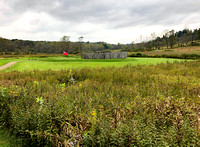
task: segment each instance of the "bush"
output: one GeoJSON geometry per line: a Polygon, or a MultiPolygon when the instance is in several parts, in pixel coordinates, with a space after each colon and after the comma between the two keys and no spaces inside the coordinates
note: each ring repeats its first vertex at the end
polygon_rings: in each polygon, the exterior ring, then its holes
{"type": "Polygon", "coordinates": [[[196,54],[181,54],[180,58],[185,59],[199,59],[200,57],[200,55],[196,54]]]}
{"type": "Polygon", "coordinates": [[[136,57],[137,56],[139,57],[143,55],[140,53],[136,53],[136,57]]]}
{"type": "Polygon", "coordinates": [[[175,54],[165,54],[157,55],[159,54],[153,55],[149,55],[138,53],[136,54],[132,54],[128,56],[131,57],[146,57],[161,58],[170,58],[185,59],[195,59],[193,60],[198,59],[200,59],[200,55],[196,54],[183,54],[179,55],[175,54]]]}
{"type": "Polygon", "coordinates": [[[147,55],[146,54],[138,53],[135,54],[135,53],[132,54],[127,56],[132,57],[147,57],[147,55]]]}
{"type": "Polygon", "coordinates": [[[194,41],[190,43],[190,46],[200,46],[200,43],[198,42],[194,42],[194,41]]]}

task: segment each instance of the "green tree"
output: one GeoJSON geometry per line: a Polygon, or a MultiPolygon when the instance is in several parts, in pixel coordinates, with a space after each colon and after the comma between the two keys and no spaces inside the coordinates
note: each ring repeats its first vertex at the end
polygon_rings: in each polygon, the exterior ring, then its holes
{"type": "Polygon", "coordinates": [[[170,47],[173,48],[173,47],[176,43],[177,37],[175,35],[174,30],[171,30],[170,32],[169,41],[170,47]]]}
{"type": "Polygon", "coordinates": [[[83,36],[81,36],[78,38],[79,42],[79,47],[80,51],[83,51],[83,44],[82,46],[83,42],[83,36]]]}
{"type": "Polygon", "coordinates": [[[61,46],[63,50],[64,51],[69,52],[70,48],[70,45],[71,43],[69,39],[70,39],[70,36],[63,36],[60,40],[61,42],[61,46]]]}
{"type": "Polygon", "coordinates": [[[168,30],[166,30],[162,33],[164,33],[163,38],[165,41],[167,48],[169,47],[169,38],[170,34],[168,30]]]}
{"type": "Polygon", "coordinates": [[[109,49],[110,48],[108,44],[106,43],[101,44],[103,45],[105,49],[109,49]]]}

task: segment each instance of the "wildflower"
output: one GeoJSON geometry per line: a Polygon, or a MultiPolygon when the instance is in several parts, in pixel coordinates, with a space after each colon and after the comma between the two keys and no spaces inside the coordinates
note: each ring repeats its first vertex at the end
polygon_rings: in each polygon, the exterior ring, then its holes
{"type": "Polygon", "coordinates": [[[43,97],[37,97],[36,100],[36,102],[40,104],[41,105],[42,105],[44,100],[43,101],[43,97]]]}
{"type": "Polygon", "coordinates": [[[8,89],[6,88],[2,88],[1,90],[1,94],[3,97],[7,95],[8,93],[8,89]]]}
{"type": "Polygon", "coordinates": [[[74,78],[72,76],[69,81],[70,83],[75,84],[76,82],[74,78]]]}
{"type": "Polygon", "coordinates": [[[94,111],[91,111],[92,118],[91,116],[90,120],[92,124],[92,128],[94,128],[96,125],[97,119],[96,114],[97,116],[96,111],[97,110],[92,110],[94,111]]]}
{"type": "Polygon", "coordinates": [[[61,83],[61,88],[63,92],[65,89],[65,83],[63,83],[62,85],[61,83]]]}
{"type": "Polygon", "coordinates": [[[40,112],[43,106],[43,101],[44,103],[43,97],[37,97],[36,100],[37,103],[39,103],[39,110],[40,112]]]}
{"type": "Polygon", "coordinates": [[[65,83],[64,83],[60,86],[65,87],[65,83]]]}
{"type": "Polygon", "coordinates": [[[34,85],[39,85],[39,82],[38,81],[34,81],[34,85]]]}
{"type": "Polygon", "coordinates": [[[94,111],[96,110],[92,111],[91,115],[94,117],[96,116],[96,111],[94,111]]]}
{"type": "Polygon", "coordinates": [[[9,93],[10,96],[18,96],[19,94],[19,92],[11,91],[9,93]]]}

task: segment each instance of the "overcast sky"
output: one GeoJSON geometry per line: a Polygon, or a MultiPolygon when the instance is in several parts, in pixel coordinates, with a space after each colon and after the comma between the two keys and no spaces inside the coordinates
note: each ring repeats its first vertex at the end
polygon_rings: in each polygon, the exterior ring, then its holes
{"type": "Polygon", "coordinates": [[[77,41],[79,36],[83,36],[85,41],[95,42],[96,41],[104,41],[110,43],[129,43],[144,40],[154,32],[159,36],[166,29],[170,30],[173,29],[176,31],[184,29],[184,27],[189,27],[189,29],[193,29],[200,28],[200,0],[0,0],[0,37],[11,39],[58,41],[63,35],[70,36],[70,41],[77,41]]]}

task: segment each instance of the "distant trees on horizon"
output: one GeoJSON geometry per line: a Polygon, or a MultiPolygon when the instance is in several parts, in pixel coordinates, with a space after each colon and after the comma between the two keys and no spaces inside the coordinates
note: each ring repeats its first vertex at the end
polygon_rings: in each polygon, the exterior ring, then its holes
{"type": "Polygon", "coordinates": [[[92,52],[110,50],[120,50],[118,49],[125,51],[147,51],[155,49],[168,48],[173,48],[175,45],[179,47],[188,46],[200,46],[200,43],[195,41],[200,39],[200,28],[193,30],[185,29],[181,31],[176,32],[173,30],[169,31],[165,31],[165,32],[162,37],[156,37],[154,33],[152,40],[144,42],[139,43],[135,43],[133,42],[129,44],[111,44],[104,42],[97,42],[93,43],[87,42],[83,42],[83,36],[79,37],[78,40],[80,41],[74,42],[70,41],[70,36],[64,36],[59,40],[61,41],[37,41],[23,40],[13,39],[11,40],[3,38],[0,37],[0,52],[1,54],[12,53],[19,54],[40,53],[54,53],[58,54],[64,52],[62,51],[66,51],[69,53],[78,53],[83,51],[88,52],[92,52]]]}
{"type": "Polygon", "coordinates": [[[200,40],[200,28],[193,30],[185,29],[181,31],[176,32],[173,30],[169,31],[165,31],[162,37],[155,37],[155,34],[152,34],[152,40],[147,41],[143,41],[143,42],[132,45],[131,43],[129,46],[130,47],[126,49],[129,51],[145,51],[145,50],[149,51],[153,49],[159,49],[164,48],[164,47],[168,49],[169,48],[174,48],[176,44],[177,47],[192,46],[200,46],[200,43],[199,43],[195,41],[200,40]]]}
{"type": "Polygon", "coordinates": [[[1,54],[4,53],[27,54],[32,53],[54,53],[56,54],[63,53],[63,51],[65,51],[69,53],[78,53],[82,51],[91,52],[101,51],[108,50],[112,50],[121,49],[121,45],[116,45],[110,44],[103,42],[89,43],[91,42],[83,42],[83,37],[79,37],[79,41],[75,42],[72,42],[68,39],[71,37],[67,36],[63,36],[60,40],[61,41],[37,41],[23,40],[13,39],[11,40],[3,38],[0,38],[0,52],[1,54]]]}

